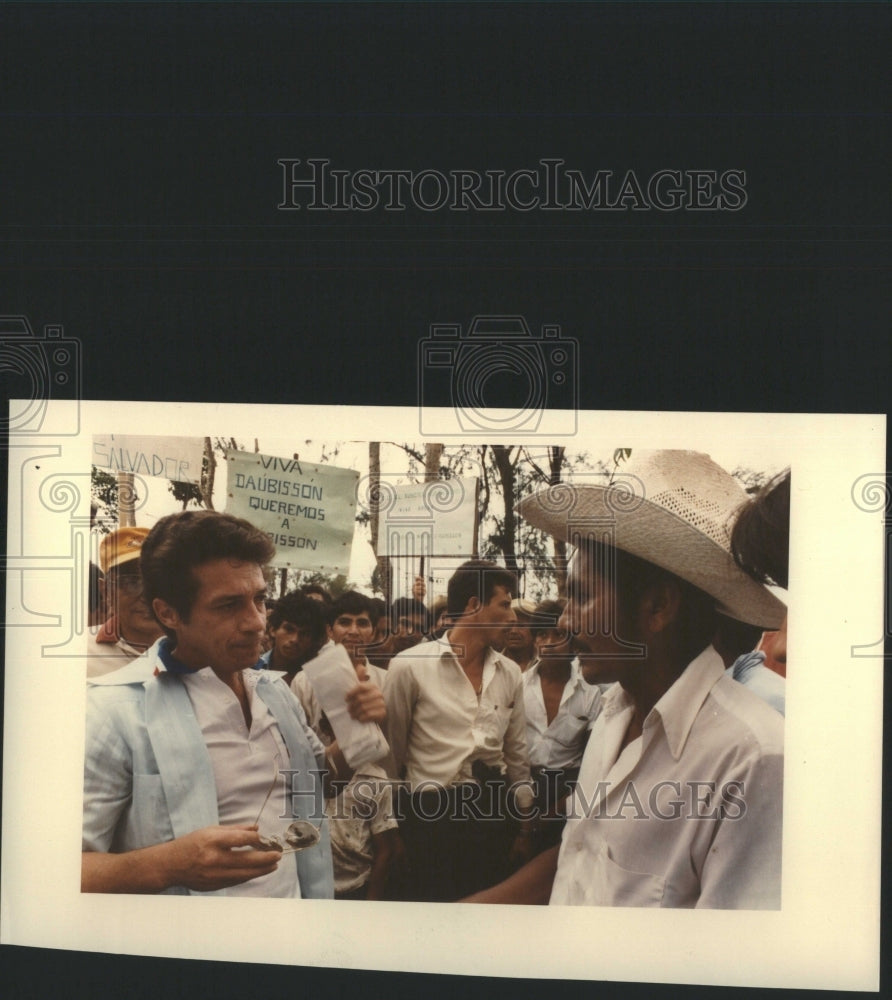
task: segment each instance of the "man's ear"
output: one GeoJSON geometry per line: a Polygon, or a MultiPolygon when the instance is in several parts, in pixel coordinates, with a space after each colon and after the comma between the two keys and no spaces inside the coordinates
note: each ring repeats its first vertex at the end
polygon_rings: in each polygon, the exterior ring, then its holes
{"type": "Polygon", "coordinates": [[[176,609],[161,598],[155,598],[152,603],[152,608],[155,615],[163,626],[167,629],[174,631],[178,628],[182,620],[176,609]]]}
{"type": "Polygon", "coordinates": [[[478,612],[482,606],[482,602],[475,595],[469,598],[462,616],[467,617],[472,616],[478,612]]]}
{"type": "Polygon", "coordinates": [[[676,580],[666,577],[655,582],[648,587],[642,599],[641,608],[642,621],[645,629],[653,634],[661,632],[677,618],[682,601],[681,590],[676,580]]]}

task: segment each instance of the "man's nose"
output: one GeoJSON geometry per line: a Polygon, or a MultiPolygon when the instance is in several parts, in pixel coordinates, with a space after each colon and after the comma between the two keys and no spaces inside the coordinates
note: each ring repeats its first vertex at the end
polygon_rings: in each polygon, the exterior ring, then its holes
{"type": "Polygon", "coordinates": [[[262,632],[266,630],[267,621],[265,608],[259,608],[252,602],[250,612],[244,620],[246,631],[258,631],[262,632]]]}

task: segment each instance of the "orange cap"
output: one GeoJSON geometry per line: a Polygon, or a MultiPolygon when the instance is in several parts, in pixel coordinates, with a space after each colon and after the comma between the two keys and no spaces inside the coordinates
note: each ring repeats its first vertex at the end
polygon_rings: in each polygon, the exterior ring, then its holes
{"type": "Polygon", "coordinates": [[[147,528],[128,527],[115,530],[104,537],[100,544],[100,562],[103,573],[107,573],[112,569],[125,563],[139,558],[142,545],[149,532],[147,528]]]}

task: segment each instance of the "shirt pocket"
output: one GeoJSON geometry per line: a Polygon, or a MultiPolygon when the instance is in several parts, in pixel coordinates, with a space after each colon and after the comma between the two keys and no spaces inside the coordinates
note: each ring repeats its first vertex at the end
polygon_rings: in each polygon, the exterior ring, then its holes
{"type": "Polygon", "coordinates": [[[473,728],[476,746],[492,750],[501,750],[514,705],[512,704],[495,706],[483,702],[479,708],[474,723],[473,728]]]}
{"type": "Polygon", "coordinates": [[[665,889],[665,878],[651,873],[630,869],[619,864],[612,856],[607,845],[603,843],[597,861],[590,871],[591,883],[584,895],[589,897],[584,901],[606,906],[653,907],[661,906],[665,889]]]}
{"type": "Polygon", "coordinates": [[[578,746],[584,738],[590,719],[586,717],[579,717],[571,713],[567,713],[554,719],[545,734],[548,738],[563,747],[572,749],[578,746]]]}

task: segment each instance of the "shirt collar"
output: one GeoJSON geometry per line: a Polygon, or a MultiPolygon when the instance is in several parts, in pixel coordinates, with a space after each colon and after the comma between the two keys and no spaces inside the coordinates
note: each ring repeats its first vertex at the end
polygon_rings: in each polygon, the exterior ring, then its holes
{"type": "MultiPolygon", "coordinates": [[[[491,646],[487,646],[484,658],[484,669],[490,666],[494,668],[500,668],[504,667],[506,663],[513,662],[502,654],[496,651],[491,646]]],[[[452,633],[449,629],[443,636],[435,640],[439,648],[439,654],[440,658],[445,656],[451,659],[460,666],[458,659],[453,650],[448,637],[452,633]]]]}
{"type": "MultiPolygon", "coordinates": [[[[567,684],[571,690],[575,690],[580,684],[584,683],[578,663],[578,659],[574,657],[571,661],[570,666],[570,672],[567,684]]],[[[536,657],[522,674],[524,684],[532,684],[539,674],[542,661],[541,657],[536,657]]]]}
{"type": "MultiPolygon", "coordinates": [[[[154,647],[157,659],[166,672],[173,674],[191,674],[197,671],[188,667],[174,656],[171,649],[171,640],[165,636],[158,640],[154,647]]],[[[251,669],[262,669],[267,666],[261,657],[251,669]]]]}
{"type": "Polygon", "coordinates": [[[724,665],[717,651],[710,645],[694,659],[656,703],[643,724],[646,731],[654,715],[659,715],[669,748],[675,760],[680,758],[694,721],[713,686],[724,674],[724,665]]]}

